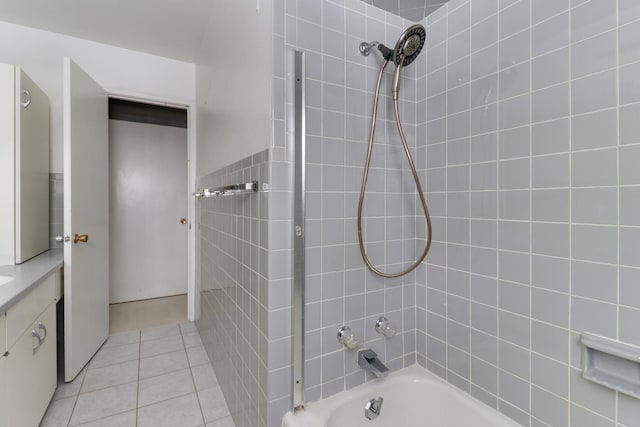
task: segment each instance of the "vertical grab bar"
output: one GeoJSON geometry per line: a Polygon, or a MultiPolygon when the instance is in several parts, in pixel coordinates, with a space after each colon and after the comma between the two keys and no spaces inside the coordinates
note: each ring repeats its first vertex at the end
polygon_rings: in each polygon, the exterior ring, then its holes
{"type": "Polygon", "coordinates": [[[293,292],[292,346],[293,376],[293,412],[304,407],[303,393],[304,387],[303,375],[304,371],[304,331],[305,277],[305,150],[306,139],[305,116],[306,103],[305,94],[305,56],[303,52],[295,51],[294,91],[295,95],[294,104],[295,115],[294,120],[295,127],[294,136],[294,209],[293,254],[294,273],[293,292]]]}

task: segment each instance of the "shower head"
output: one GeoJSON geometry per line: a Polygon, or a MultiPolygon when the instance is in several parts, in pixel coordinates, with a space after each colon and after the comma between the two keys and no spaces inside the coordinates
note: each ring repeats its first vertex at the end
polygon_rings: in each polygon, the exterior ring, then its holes
{"type": "Polygon", "coordinates": [[[426,32],[423,26],[415,24],[403,32],[397,42],[393,50],[376,41],[368,43],[363,41],[359,47],[360,53],[365,56],[368,56],[372,47],[377,47],[385,59],[393,62],[398,66],[402,60],[402,67],[406,66],[415,60],[425,43],[426,37],[426,32]]]}
{"type": "Polygon", "coordinates": [[[392,61],[398,66],[402,60],[403,67],[408,65],[415,60],[423,47],[426,39],[426,32],[423,26],[418,24],[415,24],[403,32],[397,42],[393,52],[392,61]]]}

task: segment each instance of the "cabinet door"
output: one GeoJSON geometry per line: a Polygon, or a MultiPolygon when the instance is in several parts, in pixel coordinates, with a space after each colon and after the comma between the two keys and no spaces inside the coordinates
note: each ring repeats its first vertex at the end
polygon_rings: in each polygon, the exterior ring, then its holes
{"type": "Polygon", "coordinates": [[[0,237],[0,265],[7,265],[15,263],[15,242],[14,238],[15,226],[14,192],[15,158],[15,104],[14,100],[15,92],[15,73],[14,66],[7,64],[0,64],[0,237]]]}
{"type": "Polygon", "coordinates": [[[16,103],[16,116],[17,120],[16,133],[16,148],[18,152],[16,158],[20,165],[16,171],[16,191],[15,195],[16,223],[16,248],[15,263],[21,263],[49,249],[49,101],[45,94],[20,68],[16,68],[16,103]]]}
{"type": "Polygon", "coordinates": [[[8,413],[6,388],[7,386],[7,366],[6,357],[4,357],[6,350],[6,316],[4,313],[0,313],[0,427],[8,427],[7,413],[8,413]]]}
{"type": "Polygon", "coordinates": [[[0,354],[0,427],[8,427],[8,410],[6,389],[7,385],[7,359],[0,354]]]}
{"type": "Polygon", "coordinates": [[[51,303],[46,310],[19,339],[9,351],[9,355],[6,359],[7,377],[7,390],[11,390],[7,397],[9,425],[14,426],[38,426],[47,408],[56,387],[56,319],[55,304],[51,303]],[[40,344],[38,338],[33,336],[33,330],[43,338],[40,344]]]}

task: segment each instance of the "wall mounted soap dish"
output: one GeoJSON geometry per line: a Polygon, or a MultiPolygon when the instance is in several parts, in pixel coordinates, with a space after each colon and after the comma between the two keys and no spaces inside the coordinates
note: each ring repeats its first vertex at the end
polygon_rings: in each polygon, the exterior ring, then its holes
{"type": "Polygon", "coordinates": [[[583,346],[582,359],[583,377],[588,380],[631,396],[640,399],[640,347],[611,339],[587,333],[582,333],[581,342],[583,346]]]}

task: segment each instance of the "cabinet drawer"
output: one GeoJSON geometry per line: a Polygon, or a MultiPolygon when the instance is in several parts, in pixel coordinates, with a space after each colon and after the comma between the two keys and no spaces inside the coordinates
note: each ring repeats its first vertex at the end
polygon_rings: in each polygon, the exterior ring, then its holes
{"type": "Polygon", "coordinates": [[[8,310],[6,319],[7,325],[7,347],[10,348],[32,323],[47,307],[54,299],[55,278],[52,273],[39,285],[20,301],[8,310]]]}
{"type": "Polygon", "coordinates": [[[9,350],[9,354],[6,358],[7,376],[7,390],[11,390],[7,397],[7,405],[9,426],[38,426],[55,391],[57,378],[56,367],[56,318],[55,303],[50,303],[42,315],[37,318],[9,350]],[[38,332],[44,337],[44,330],[38,327],[40,322],[46,327],[47,333],[40,346],[38,346],[38,339],[32,336],[32,329],[38,332]]]}

